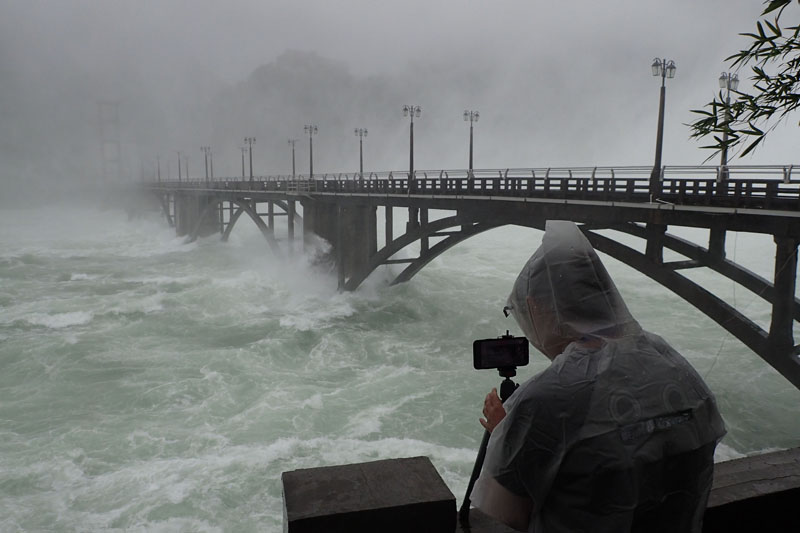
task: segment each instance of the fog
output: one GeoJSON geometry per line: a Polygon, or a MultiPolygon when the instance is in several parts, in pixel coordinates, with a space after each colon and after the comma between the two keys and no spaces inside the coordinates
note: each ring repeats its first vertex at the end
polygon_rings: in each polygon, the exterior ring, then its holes
{"type": "MultiPolygon", "coordinates": [[[[175,0],[133,2],[0,0],[0,197],[5,205],[20,195],[58,194],[79,184],[104,183],[102,139],[120,138],[120,179],[128,181],[154,176],[158,159],[163,177],[176,177],[178,150],[187,157],[191,177],[204,176],[202,146],[212,146],[215,176],[241,175],[241,146],[246,135],[256,138],[252,156],[256,175],[291,173],[291,152],[286,140],[296,138],[297,172],[308,171],[308,137],[303,135],[304,124],[317,124],[320,133],[314,137],[314,173],[357,171],[359,142],[352,132],[357,126],[370,130],[364,142],[365,171],[402,170],[408,166],[408,119],[401,114],[402,104],[422,105],[422,116],[415,121],[415,166],[419,169],[463,168],[467,166],[469,125],[461,119],[464,109],[481,111],[475,130],[475,168],[618,165],[652,165],[654,151],[660,79],[652,77],[649,65],[655,57],[675,60],[678,74],[667,83],[663,162],[668,165],[702,163],[711,153],[689,137],[690,110],[702,107],[718,91],[717,78],[727,67],[723,59],[747,44],[740,32],[750,31],[763,6],[755,0],[626,0],[554,2],[468,0],[381,2],[367,0],[259,1],[226,2],[175,0]],[[99,102],[118,102],[119,128],[101,119],[99,102]]],[[[731,160],[732,164],[791,164],[797,125],[779,127],[752,157],[731,160]]],[[[747,70],[741,70],[742,89],[748,88],[747,70]]]]}

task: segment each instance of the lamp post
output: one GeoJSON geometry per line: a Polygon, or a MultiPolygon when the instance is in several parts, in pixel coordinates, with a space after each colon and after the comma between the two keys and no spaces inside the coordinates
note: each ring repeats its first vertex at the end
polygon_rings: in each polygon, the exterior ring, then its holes
{"type": "Polygon", "coordinates": [[[721,153],[721,167],[720,180],[726,180],[728,173],[727,169],[728,155],[728,147],[727,143],[728,137],[728,129],[730,126],[731,117],[730,112],[730,90],[737,91],[739,81],[737,73],[722,72],[719,78],[719,87],[726,90],[725,124],[725,128],[723,132],[723,147],[721,153]]]}
{"type": "Polygon", "coordinates": [[[291,147],[292,155],[292,178],[294,179],[296,175],[295,156],[295,144],[297,140],[295,139],[290,139],[289,138],[288,143],[291,147]]]}
{"type": "Polygon", "coordinates": [[[160,155],[158,155],[156,156],[157,162],[157,179],[160,184],[161,181],[160,162],[160,155]]]}
{"type": "Polygon", "coordinates": [[[472,175],[473,165],[473,123],[478,121],[480,115],[478,111],[465,110],[463,114],[464,121],[470,121],[469,152],[469,172],[470,176],[472,175]]]}
{"type": "Polygon", "coordinates": [[[313,179],[313,135],[318,134],[318,127],[315,125],[304,125],[304,132],[309,135],[309,180],[313,179]]]}
{"type": "Polygon", "coordinates": [[[359,159],[360,165],[359,164],[360,172],[360,178],[363,179],[363,138],[368,136],[368,130],[365,128],[355,128],[354,133],[355,131],[355,136],[359,138],[359,153],[360,155],[359,159]]]}
{"type": "Polygon", "coordinates": [[[242,177],[244,180],[245,176],[245,156],[247,152],[248,148],[245,146],[241,146],[243,147],[240,147],[241,154],[242,170],[242,177]]]}
{"type": "Polygon", "coordinates": [[[650,192],[652,199],[655,199],[660,191],[661,164],[662,156],[663,132],[665,97],[665,78],[673,79],[675,75],[676,67],[673,60],[655,58],[651,66],[652,70],[653,76],[661,76],[660,105],[659,104],[658,124],[655,159],[654,166],[650,180],[650,192]]]}
{"type": "Polygon", "coordinates": [[[182,181],[181,180],[181,151],[176,151],[178,159],[178,182],[182,181]]]}
{"type": "Polygon", "coordinates": [[[256,140],[254,137],[245,137],[244,142],[248,145],[249,153],[250,177],[250,182],[252,185],[253,179],[253,173],[252,150],[252,146],[256,140]]]}
{"type": "Polygon", "coordinates": [[[205,178],[207,182],[209,179],[209,160],[210,152],[211,150],[209,146],[203,146],[202,145],[201,150],[204,154],[205,172],[205,178]]]}
{"type": "MultiPolygon", "coordinates": [[[[408,185],[409,191],[414,190],[415,175],[414,164],[414,137],[413,133],[414,117],[420,117],[421,109],[420,105],[403,105],[403,116],[410,116],[410,143],[409,147],[410,151],[409,160],[409,178],[408,185]]],[[[409,220],[407,226],[408,230],[419,227],[419,207],[409,207],[409,220]]]]}
{"type": "Polygon", "coordinates": [[[420,117],[421,111],[421,107],[418,105],[403,105],[403,116],[410,116],[410,148],[409,171],[409,183],[415,179],[414,166],[414,135],[413,133],[414,117],[420,117]]]}

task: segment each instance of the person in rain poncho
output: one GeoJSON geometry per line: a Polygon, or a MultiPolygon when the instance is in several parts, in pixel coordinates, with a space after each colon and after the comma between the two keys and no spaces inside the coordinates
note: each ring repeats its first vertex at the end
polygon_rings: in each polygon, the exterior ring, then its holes
{"type": "Polygon", "coordinates": [[[471,498],[477,508],[519,530],[535,532],[677,532],[700,531],[713,475],[713,453],[725,430],[712,393],[688,362],[660,337],[642,330],[630,313],[591,244],[572,221],[548,221],[542,243],[518,276],[507,304],[528,340],[553,362],[548,368],[521,385],[503,406],[494,389],[485,400],[482,423],[491,433],[483,468],[471,498]]]}

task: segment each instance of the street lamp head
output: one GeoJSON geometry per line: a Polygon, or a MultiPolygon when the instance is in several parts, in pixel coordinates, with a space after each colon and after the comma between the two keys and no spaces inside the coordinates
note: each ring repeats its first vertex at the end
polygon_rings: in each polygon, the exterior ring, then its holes
{"type": "Polygon", "coordinates": [[[735,91],[737,90],[739,81],[738,74],[732,73],[722,72],[719,78],[719,84],[721,89],[727,89],[735,91]]]}
{"type": "Polygon", "coordinates": [[[655,58],[651,66],[653,76],[660,76],[662,72],[662,62],[659,58],[655,58]]]}
{"type": "Polygon", "coordinates": [[[363,129],[363,135],[365,138],[368,134],[368,131],[365,127],[365,129],[363,129]]]}
{"type": "Polygon", "coordinates": [[[474,120],[476,123],[479,119],[480,115],[478,111],[477,111],[475,112],[474,113],[474,120]]]}
{"type": "Polygon", "coordinates": [[[419,117],[421,113],[421,107],[417,105],[404,105],[402,109],[403,109],[403,116],[409,116],[409,114],[412,118],[419,117]]]}
{"type": "Polygon", "coordinates": [[[675,75],[676,67],[674,60],[670,60],[666,65],[666,68],[667,78],[673,79],[675,75]]]}
{"type": "Polygon", "coordinates": [[[469,113],[466,109],[463,114],[463,117],[464,121],[468,121],[469,119],[469,113]]]}

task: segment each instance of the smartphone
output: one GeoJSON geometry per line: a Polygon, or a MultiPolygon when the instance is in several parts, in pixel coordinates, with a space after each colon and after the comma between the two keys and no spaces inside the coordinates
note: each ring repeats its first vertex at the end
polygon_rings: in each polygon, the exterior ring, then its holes
{"type": "Polygon", "coordinates": [[[483,369],[504,368],[524,366],[528,364],[529,360],[529,344],[527,338],[523,337],[517,337],[506,336],[498,338],[477,340],[473,341],[473,364],[475,369],[483,369]]]}

